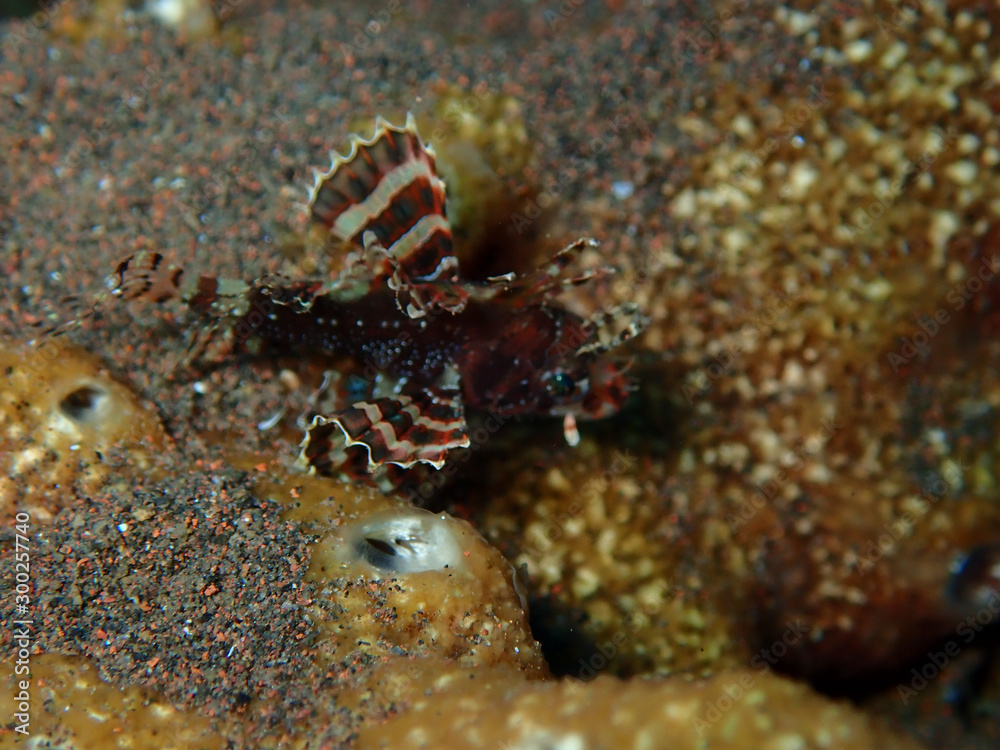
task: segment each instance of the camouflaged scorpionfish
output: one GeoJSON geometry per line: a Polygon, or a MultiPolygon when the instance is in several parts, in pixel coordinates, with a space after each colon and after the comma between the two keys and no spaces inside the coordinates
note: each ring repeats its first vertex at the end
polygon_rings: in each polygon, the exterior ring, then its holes
{"type": "Polygon", "coordinates": [[[560,278],[571,259],[595,240],[580,238],[532,273],[519,276],[512,273],[479,281],[463,280],[453,248],[444,181],[436,174],[433,150],[421,141],[411,114],[402,128],[379,118],[369,141],[352,134],[347,155],[333,154],[330,170],[317,173],[307,204],[312,219],[327,230],[332,240],[352,247],[344,269],[333,280],[293,281],[269,275],[249,283],[203,275],[189,280],[181,268],[164,267],[159,253],[142,253],[122,261],[111,280],[113,297],[182,300],[202,314],[229,321],[240,338],[255,337],[302,351],[349,356],[374,365],[374,377],[357,381],[326,398],[327,410],[311,417],[300,460],[319,472],[356,477],[396,466],[406,470],[421,463],[440,470],[450,451],[470,446],[465,409],[487,410],[502,415],[562,415],[566,439],[573,445],[579,440],[576,418],[599,419],[618,412],[630,391],[623,371],[604,355],[643,329],[647,319],[630,303],[585,319],[553,303],[562,288],[583,283],[592,275],[560,278]]]}

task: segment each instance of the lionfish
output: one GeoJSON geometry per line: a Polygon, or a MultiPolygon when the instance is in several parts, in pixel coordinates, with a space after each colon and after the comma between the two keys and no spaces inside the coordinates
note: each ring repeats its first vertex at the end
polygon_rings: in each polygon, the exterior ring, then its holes
{"type": "Polygon", "coordinates": [[[334,278],[295,282],[272,274],[247,282],[202,275],[189,278],[182,268],[167,266],[159,252],[141,252],[120,262],[108,283],[111,296],[124,299],[180,300],[218,326],[225,322],[238,340],[257,339],[306,351],[348,356],[366,363],[369,378],[355,378],[335,395],[329,408],[310,417],[299,461],[314,471],[357,479],[379,475],[379,483],[399,486],[401,471],[424,465],[441,470],[450,451],[471,446],[465,409],[485,410],[500,415],[562,415],[566,440],[574,445],[580,440],[575,418],[600,419],[620,411],[630,391],[624,370],[603,355],[642,330],[647,320],[631,302],[585,319],[554,303],[554,297],[565,287],[584,283],[593,273],[563,279],[563,272],[579,251],[597,244],[592,238],[579,238],[533,272],[474,280],[462,279],[447,216],[445,183],[436,172],[434,150],[420,139],[412,114],[401,128],[378,117],[370,140],[352,134],[347,155],[331,152],[332,164],[326,172],[316,171],[307,206],[311,218],[335,241],[350,247],[343,270],[334,278]]]}

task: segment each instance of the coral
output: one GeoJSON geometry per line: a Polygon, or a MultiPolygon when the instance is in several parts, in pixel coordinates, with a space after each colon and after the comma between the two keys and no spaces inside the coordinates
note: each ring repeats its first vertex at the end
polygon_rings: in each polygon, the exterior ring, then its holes
{"type": "MultiPolygon", "coordinates": [[[[147,0],[146,10],[159,21],[164,24],[194,38],[214,36],[219,30],[219,18],[211,2],[207,0],[147,0]]],[[[238,5],[242,0],[231,0],[217,5],[221,9],[230,12],[232,8],[238,5]]]]}
{"type": "Polygon", "coordinates": [[[324,550],[331,556],[330,566],[334,563],[364,565],[370,577],[377,578],[382,576],[445,570],[462,573],[465,569],[460,532],[454,527],[457,523],[443,514],[437,515],[422,510],[401,508],[372,516],[343,528],[335,540],[330,540],[317,551],[322,555],[324,550]]]}
{"type": "Polygon", "coordinates": [[[480,678],[473,693],[462,680],[437,694],[416,700],[409,711],[379,726],[364,729],[359,738],[358,749],[407,747],[420,748],[567,748],[613,747],[620,748],[664,747],[778,750],[833,747],[914,750],[920,746],[878,725],[856,709],[815,695],[805,686],[773,675],[747,672],[723,672],[713,678],[695,682],[679,679],[623,682],[604,676],[589,682],[516,683],[509,679],[480,678]]]}
{"type": "Polygon", "coordinates": [[[448,186],[448,209],[453,228],[456,251],[465,277],[480,279],[513,271],[530,271],[543,257],[546,247],[540,241],[546,221],[532,222],[525,233],[510,223],[509,218],[525,201],[534,199],[538,189],[536,155],[524,119],[523,107],[516,97],[484,82],[465,88],[441,85],[437,88],[435,108],[419,120],[421,130],[438,155],[439,169],[448,186]]]}
{"type": "MultiPolygon", "coordinates": [[[[251,493],[249,477],[227,468],[206,473],[190,465],[177,478],[133,484],[116,479],[91,498],[78,497],[51,521],[31,521],[48,529],[32,541],[32,664],[40,667],[29,681],[35,702],[50,680],[60,686],[80,669],[85,673],[74,683],[80,705],[114,718],[112,726],[128,729],[133,723],[125,714],[140,696],[162,695],[175,706],[145,731],[164,734],[179,747],[201,746],[185,725],[205,723],[182,708],[221,717],[215,728],[230,742],[246,735],[254,743],[310,737],[341,744],[363,723],[394,714],[415,696],[464,675],[498,674],[522,680],[545,678],[549,673],[530,631],[513,568],[465,522],[409,508],[374,491],[275,470],[251,493]],[[122,690],[95,685],[90,662],[80,662],[79,655],[90,657],[102,677],[122,690]],[[280,520],[278,500],[290,520],[280,520]]],[[[55,709],[36,716],[35,735],[84,741],[103,732],[80,715],[55,709]]],[[[11,555],[5,551],[0,577],[13,590],[11,555]]],[[[3,645],[13,651],[12,629],[2,635],[3,645]]]]}
{"type": "Polygon", "coordinates": [[[309,578],[322,587],[318,599],[321,603],[314,616],[322,631],[328,633],[328,650],[336,661],[338,653],[354,651],[359,643],[370,644],[371,653],[383,661],[384,679],[393,682],[392,673],[403,673],[411,684],[414,659],[423,665],[417,672],[435,672],[434,661],[444,659],[466,668],[505,668],[542,678],[549,673],[528,628],[522,595],[513,567],[465,522],[420,510],[397,507],[359,517],[320,539],[313,548],[309,578]],[[372,607],[381,615],[371,618],[372,607]]]}
{"type": "Polygon", "coordinates": [[[595,661],[599,670],[621,675],[684,672],[693,674],[747,663],[750,657],[746,644],[732,634],[733,590],[709,585],[741,570],[739,558],[726,561],[713,554],[726,530],[716,518],[690,518],[690,507],[702,499],[682,492],[661,492],[668,479],[665,468],[650,466],[648,457],[632,448],[602,444],[587,436],[577,449],[553,455],[545,446],[522,445],[518,459],[499,459],[490,474],[512,474],[502,500],[475,515],[477,525],[526,575],[532,595],[533,624],[546,646],[546,653],[558,673],[580,678],[593,675],[595,661]]]}
{"type": "Polygon", "coordinates": [[[125,451],[124,460],[141,469],[152,465],[152,455],[167,440],[158,419],[128,388],[111,377],[98,359],[70,346],[65,339],[49,339],[37,347],[0,345],[0,455],[4,475],[0,480],[0,515],[11,515],[14,498],[21,498],[20,509],[30,511],[36,520],[50,519],[59,509],[63,494],[51,490],[77,482],[86,490],[94,490],[103,483],[119,462],[114,455],[125,451]]]}
{"type": "MultiPolygon", "coordinates": [[[[828,71],[811,89],[767,93],[767,106],[746,111],[742,103],[758,98],[748,90],[720,92],[718,101],[734,103],[678,116],[709,141],[724,136],[692,160],[690,181],[676,192],[664,185],[673,219],[689,229],[678,249],[687,280],[705,279],[702,289],[667,272],[669,284],[649,291],[654,324],[642,343],[687,371],[677,385],[681,451],[671,485],[700,501],[693,515],[726,519],[717,553],[747,563],[735,571],[753,598],[760,644],[773,642],[789,620],[802,619],[823,636],[803,640],[782,664],[789,671],[840,688],[872,673],[886,676],[947,635],[972,604],[955,602],[945,594],[950,568],[965,552],[994,540],[998,515],[989,471],[974,468],[995,464],[995,439],[976,429],[969,415],[991,413],[1000,394],[996,346],[968,330],[985,324],[997,277],[986,264],[996,245],[991,233],[1000,186],[995,170],[997,129],[988,125],[994,79],[988,21],[936,6],[925,13],[895,12],[891,35],[872,13],[802,31],[812,46],[808,64],[828,71]],[[896,107],[909,94],[921,98],[912,117],[899,117],[896,107]],[[979,314],[963,309],[981,288],[979,314]],[[932,44],[939,53],[921,57],[920,45],[932,44]]],[[[789,29],[809,16],[780,14],[789,29]]]]}
{"type": "MultiPolygon", "coordinates": [[[[223,737],[215,731],[209,718],[178,709],[153,691],[136,687],[124,688],[117,687],[100,678],[97,667],[87,659],[65,657],[53,654],[37,654],[31,660],[32,705],[29,730],[32,741],[43,747],[46,741],[54,747],[105,748],[122,747],[125,741],[132,747],[156,747],[165,750],[221,750],[224,746],[223,737]],[[59,711],[47,710],[43,707],[59,705],[59,711]]],[[[6,717],[14,717],[18,677],[10,670],[6,670],[0,701],[0,708],[6,717]]],[[[11,747],[3,739],[0,733],[0,746],[11,747]]]]}

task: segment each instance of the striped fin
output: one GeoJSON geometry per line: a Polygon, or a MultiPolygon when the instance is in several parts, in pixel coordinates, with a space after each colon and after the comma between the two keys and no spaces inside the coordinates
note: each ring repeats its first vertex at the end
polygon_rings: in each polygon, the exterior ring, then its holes
{"type": "Polygon", "coordinates": [[[606,273],[609,269],[602,269],[586,272],[578,276],[567,279],[559,279],[565,270],[580,254],[584,249],[598,247],[598,242],[591,238],[580,238],[555,254],[548,262],[532,272],[517,279],[511,286],[511,290],[516,294],[532,298],[544,298],[554,295],[566,287],[577,286],[589,281],[599,273],[606,273]]]}
{"type": "Polygon", "coordinates": [[[578,355],[594,355],[613,350],[642,332],[649,324],[650,320],[635,303],[628,302],[618,305],[608,311],[599,310],[588,319],[587,326],[594,334],[594,340],[576,350],[578,355]]]}
{"type": "MultiPolygon", "coordinates": [[[[356,135],[350,137],[350,150],[345,156],[331,151],[332,164],[327,173],[316,171],[314,184],[309,193],[309,208],[312,219],[329,230],[335,239],[364,248],[366,233],[373,233],[377,242],[415,284],[457,280],[457,262],[454,258],[451,230],[446,214],[445,183],[436,173],[433,149],[421,142],[412,113],[403,127],[393,126],[379,116],[372,138],[366,140],[356,135]]],[[[381,269],[373,269],[373,279],[387,274],[381,269]]]]}
{"type": "Polygon", "coordinates": [[[110,297],[127,299],[141,299],[160,303],[183,296],[180,288],[185,271],[181,268],[166,265],[164,256],[158,252],[144,251],[129,256],[117,264],[114,273],[106,280],[110,297]]]}
{"type": "Polygon", "coordinates": [[[515,298],[522,304],[536,304],[548,300],[567,288],[581,285],[612,271],[608,266],[584,272],[576,276],[561,278],[566,269],[579,255],[584,249],[598,246],[597,241],[591,238],[580,238],[555,254],[548,262],[529,273],[522,275],[512,273],[488,278],[485,283],[467,287],[468,296],[483,301],[498,297],[515,298]]]}
{"type": "Polygon", "coordinates": [[[159,303],[177,299],[187,304],[191,309],[214,318],[241,316],[246,310],[253,286],[241,280],[221,278],[203,274],[196,277],[186,276],[182,268],[166,264],[163,254],[153,251],[141,251],[120,261],[106,281],[107,291],[98,304],[105,298],[148,301],[159,303]]]}
{"type": "Polygon", "coordinates": [[[437,469],[442,467],[450,450],[469,446],[463,407],[458,391],[423,389],[413,394],[379,398],[355,404],[331,416],[314,416],[303,443],[300,459],[318,473],[327,474],[344,460],[345,449],[361,445],[366,451],[368,472],[389,463],[406,469],[423,462],[437,469]]]}
{"type": "Polygon", "coordinates": [[[195,311],[218,318],[241,314],[252,286],[242,281],[207,276],[189,277],[181,267],[169,265],[161,253],[145,250],[129,256],[120,261],[105,282],[106,290],[92,298],[90,309],[78,315],[73,320],[47,332],[58,335],[78,326],[110,300],[138,300],[161,303],[176,299],[185,303],[195,311]]]}
{"type": "Polygon", "coordinates": [[[453,281],[458,275],[457,259],[452,255],[442,259],[441,281],[419,282],[409,276],[404,265],[391,256],[387,251],[379,245],[373,233],[367,232],[364,239],[366,252],[380,252],[387,258],[391,272],[386,281],[388,287],[396,293],[396,302],[398,309],[412,319],[423,318],[430,310],[439,309],[455,314],[463,310],[469,298],[469,291],[453,281]]]}

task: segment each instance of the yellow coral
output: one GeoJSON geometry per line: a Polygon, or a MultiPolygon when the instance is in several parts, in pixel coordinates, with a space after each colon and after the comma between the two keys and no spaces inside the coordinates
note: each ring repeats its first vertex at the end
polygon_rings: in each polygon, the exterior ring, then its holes
{"type": "Polygon", "coordinates": [[[166,437],[158,420],[127,387],[113,379],[95,358],[71,347],[65,340],[53,337],[36,346],[6,347],[0,343],[0,459],[5,477],[0,487],[0,512],[10,513],[16,497],[22,496],[21,509],[31,511],[37,520],[49,520],[68,493],[55,493],[47,490],[79,481],[85,491],[92,491],[104,481],[109,471],[107,456],[115,447],[127,448],[130,459],[140,468],[149,466],[150,452],[162,447],[166,437]]]}

